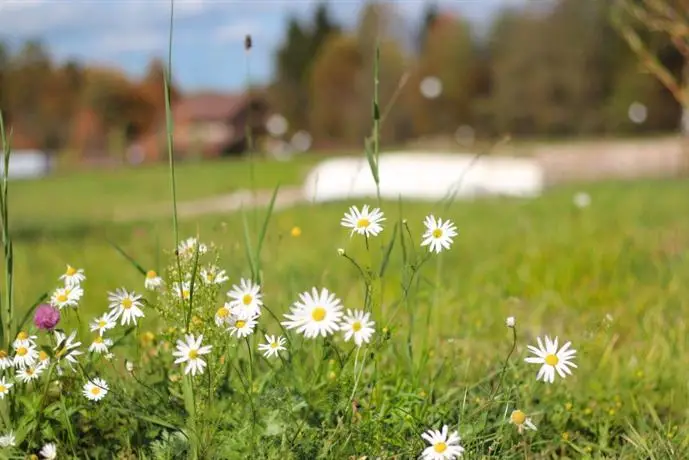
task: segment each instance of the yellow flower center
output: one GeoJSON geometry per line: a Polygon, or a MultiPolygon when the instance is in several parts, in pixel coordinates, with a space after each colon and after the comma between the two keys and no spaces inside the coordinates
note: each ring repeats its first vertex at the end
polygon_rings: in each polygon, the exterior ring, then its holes
{"type": "Polygon", "coordinates": [[[0,384],[0,393],[4,393],[8,390],[7,389],[4,385],[0,384]]]}
{"type": "Polygon", "coordinates": [[[225,317],[229,316],[230,310],[225,307],[221,307],[217,310],[216,315],[217,316],[221,318],[227,318],[225,317]]]}
{"type": "Polygon", "coordinates": [[[319,307],[314,308],[312,311],[312,319],[315,321],[319,322],[324,320],[326,316],[327,312],[325,308],[319,306],[319,307]]]}
{"type": "Polygon", "coordinates": [[[22,331],[17,334],[17,339],[20,340],[25,340],[29,337],[27,333],[23,331],[22,331]]]}
{"type": "Polygon", "coordinates": [[[352,330],[355,332],[357,332],[361,330],[362,329],[362,325],[361,322],[357,321],[352,324],[352,330]]]}
{"type": "Polygon", "coordinates": [[[100,394],[101,390],[98,386],[93,386],[90,391],[92,395],[96,396],[100,394]]]}
{"type": "Polygon", "coordinates": [[[28,367],[25,371],[26,375],[31,376],[35,373],[35,371],[33,367],[28,367]]]}
{"type": "Polygon", "coordinates": [[[146,273],[146,277],[149,279],[152,279],[157,277],[157,273],[155,271],[151,270],[150,270],[146,273]]]}
{"type": "Polygon", "coordinates": [[[434,448],[435,452],[440,453],[442,453],[446,451],[447,449],[447,444],[444,442],[439,442],[434,445],[434,448]]]}
{"type": "Polygon", "coordinates": [[[278,347],[278,343],[276,342],[272,342],[270,345],[270,347],[274,349],[278,347]]]}
{"type": "Polygon", "coordinates": [[[96,336],[93,341],[94,343],[101,344],[103,343],[103,338],[99,336],[96,336]]]}
{"type": "Polygon", "coordinates": [[[556,355],[552,354],[548,354],[545,358],[545,363],[550,366],[555,366],[559,363],[559,359],[556,355]]]}
{"type": "Polygon", "coordinates": [[[48,359],[49,357],[47,353],[45,351],[41,350],[39,353],[39,359],[40,361],[44,361],[48,359]]]}
{"type": "Polygon", "coordinates": [[[366,218],[360,218],[357,222],[357,227],[360,228],[365,228],[369,226],[370,225],[370,221],[366,218]]]}
{"type": "Polygon", "coordinates": [[[526,418],[526,414],[523,411],[519,410],[514,410],[511,415],[511,421],[516,425],[521,425],[525,422],[526,418]]]}
{"type": "Polygon", "coordinates": [[[190,350],[188,354],[189,359],[196,359],[198,356],[198,351],[196,350],[190,350]]]}
{"type": "Polygon", "coordinates": [[[8,354],[6,350],[0,350],[0,359],[4,359],[8,357],[8,354]]]}
{"type": "Polygon", "coordinates": [[[235,327],[239,329],[243,328],[246,324],[247,323],[243,320],[237,320],[235,323],[235,327]]]}
{"type": "Polygon", "coordinates": [[[214,274],[212,272],[208,272],[206,276],[208,282],[212,282],[214,279],[214,274]]]}
{"type": "Polygon", "coordinates": [[[432,233],[433,237],[437,239],[437,238],[441,238],[443,234],[443,230],[439,228],[437,228],[432,231],[432,233]]]}
{"type": "Polygon", "coordinates": [[[71,266],[68,265],[67,269],[65,274],[68,276],[72,276],[76,274],[77,272],[77,270],[71,266]]]}
{"type": "Polygon", "coordinates": [[[190,290],[186,289],[183,289],[182,292],[182,298],[184,299],[188,299],[190,296],[190,290]]]}
{"type": "Polygon", "coordinates": [[[68,300],[68,297],[66,293],[60,293],[56,298],[58,302],[64,303],[65,302],[68,300]]]}
{"type": "Polygon", "coordinates": [[[291,229],[291,236],[294,237],[298,237],[301,235],[302,231],[301,231],[300,227],[296,226],[291,229]]]}
{"type": "Polygon", "coordinates": [[[131,308],[132,308],[133,304],[132,300],[130,298],[126,298],[122,300],[121,303],[122,308],[127,310],[131,308]]]}
{"type": "Polygon", "coordinates": [[[107,325],[106,321],[105,321],[101,319],[101,320],[98,321],[98,326],[99,328],[103,328],[107,325]]]}
{"type": "Polygon", "coordinates": [[[245,294],[242,299],[242,303],[245,305],[249,305],[253,301],[253,297],[249,294],[245,294]]]}
{"type": "Polygon", "coordinates": [[[16,352],[18,356],[25,356],[28,352],[27,348],[23,347],[19,347],[16,352]]]}

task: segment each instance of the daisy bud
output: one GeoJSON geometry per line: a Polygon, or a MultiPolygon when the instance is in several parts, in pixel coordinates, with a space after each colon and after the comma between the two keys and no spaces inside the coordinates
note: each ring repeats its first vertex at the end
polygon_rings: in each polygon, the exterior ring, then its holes
{"type": "Polygon", "coordinates": [[[38,306],[35,312],[34,320],[34,324],[40,329],[45,330],[50,330],[54,329],[60,320],[60,315],[59,310],[47,304],[43,304],[38,306]]]}
{"type": "Polygon", "coordinates": [[[346,251],[342,248],[339,248],[338,247],[337,252],[339,256],[344,256],[345,252],[346,251]]]}
{"type": "Polygon", "coordinates": [[[508,328],[514,328],[516,323],[516,321],[515,317],[511,316],[506,318],[505,323],[508,328]]]}
{"type": "Polygon", "coordinates": [[[125,363],[125,367],[128,372],[133,372],[134,368],[134,363],[130,361],[127,360],[125,363]]]}

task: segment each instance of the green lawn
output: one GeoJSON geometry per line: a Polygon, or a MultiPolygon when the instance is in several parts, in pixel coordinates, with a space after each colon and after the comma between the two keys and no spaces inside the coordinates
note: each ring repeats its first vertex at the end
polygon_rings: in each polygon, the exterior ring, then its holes
{"type": "MultiPolygon", "coordinates": [[[[352,426],[331,414],[314,415],[299,432],[281,427],[295,442],[285,449],[303,453],[284,458],[305,458],[325,436],[330,446],[323,458],[346,458],[353,453],[410,458],[424,448],[416,430],[445,423],[459,427],[464,444],[485,450],[493,442],[497,458],[686,458],[689,439],[689,372],[686,365],[689,348],[687,321],[689,310],[689,221],[686,217],[689,184],[685,181],[648,181],[586,185],[593,202],[588,209],[576,210],[571,202],[575,188],[556,188],[535,200],[497,199],[455,203],[447,209],[428,203],[383,203],[388,220],[383,239],[373,239],[370,253],[365,250],[361,238],[351,238],[338,222],[350,203],[300,207],[275,213],[270,223],[262,257],[266,301],[278,315],[286,311],[299,292],[321,285],[335,291],[348,308],[361,308],[365,299],[359,274],[336,250],[341,247],[365,265],[377,266],[381,260],[380,244],[388,239],[399,216],[406,218],[418,245],[424,215],[432,212],[456,222],[461,232],[451,250],[424,267],[414,302],[401,310],[395,307],[404,275],[400,245],[395,247],[386,276],[374,289],[381,299],[373,313],[379,329],[387,326],[391,334],[375,363],[383,369],[380,386],[361,385],[362,422],[352,426]],[[529,413],[540,429],[521,440],[512,428],[488,418],[491,389],[484,377],[500,370],[512,340],[503,320],[512,314],[517,320],[517,347],[505,378],[510,411],[516,405],[529,413]],[[573,376],[549,386],[535,381],[536,367],[522,362],[536,336],[548,334],[572,341],[579,354],[573,376]],[[301,237],[290,236],[293,226],[301,227],[301,237]]],[[[80,316],[85,321],[107,309],[107,292],[121,286],[142,291],[143,277],[105,241],[114,240],[146,268],[161,269],[173,240],[169,221],[133,225],[95,226],[44,234],[25,233],[15,241],[16,301],[27,306],[42,292],[53,288],[66,263],[86,269],[87,278],[80,316]]],[[[164,201],[168,190],[164,172],[155,169],[50,179],[45,182],[13,184],[15,220],[33,222],[37,214],[16,208],[34,203],[48,214],[63,211],[74,218],[108,218],[99,207],[134,205],[145,195],[149,201],[164,201]],[[39,199],[46,193],[61,200],[52,206],[39,199]],[[118,193],[110,198],[109,186],[118,193]]],[[[182,236],[199,233],[202,241],[216,243],[232,283],[249,274],[241,216],[233,214],[182,222],[182,236]]],[[[213,165],[192,165],[179,168],[180,194],[186,198],[248,186],[246,164],[220,163],[213,165]]],[[[306,164],[273,165],[261,171],[260,183],[271,186],[276,176],[298,178],[306,164]]],[[[259,457],[286,455],[267,439],[259,457]]],[[[246,217],[254,240],[257,232],[252,211],[246,217]]],[[[141,330],[157,331],[157,323],[150,317],[141,330]]],[[[275,321],[265,318],[267,329],[278,332],[275,321]]],[[[134,347],[125,353],[136,360],[134,347]]]]}
{"type": "MultiPolygon", "coordinates": [[[[46,179],[12,182],[10,194],[11,217],[13,228],[24,231],[50,231],[66,227],[108,222],[115,215],[133,208],[159,203],[163,206],[171,200],[171,193],[168,164],[160,164],[87,172],[77,172],[59,171],[46,179]]],[[[178,201],[195,199],[231,192],[252,186],[250,162],[236,159],[221,159],[196,163],[179,163],[176,168],[176,177],[178,201]]],[[[300,184],[311,167],[323,157],[319,155],[305,155],[288,162],[256,160],[254,174],[254,184],[256,188],[273,188],[279,182],[285,185],[300,184]]]]}

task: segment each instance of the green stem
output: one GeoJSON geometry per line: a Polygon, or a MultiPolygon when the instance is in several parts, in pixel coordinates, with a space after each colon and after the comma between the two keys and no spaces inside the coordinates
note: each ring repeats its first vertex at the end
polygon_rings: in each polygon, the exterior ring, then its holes
{"type": "Polygon", "coordinates": [[[170,179],[173,210],[173,223],[175,248],[179,241],[179,234],[177,210],[176,182],[175,177],[175,165],[173,141],[173,122],[172,117],[170,88],[172,75],[172,44],[174,16],[174,0],[170,0],[170,16],[169,29],[168,52],[168,68],[164,79],[166,128],[170,174],[170,179]]]}

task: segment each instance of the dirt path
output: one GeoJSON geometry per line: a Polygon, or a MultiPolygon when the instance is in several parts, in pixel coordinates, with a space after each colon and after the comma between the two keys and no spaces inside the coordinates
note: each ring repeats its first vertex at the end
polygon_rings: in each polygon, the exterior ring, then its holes
{"type": "MultiPolygon", "coordinates": [[[[182,218],[195,217],[210,214],[220,214],[238,211],[243,208],[268,207],[272,196],[273,190],[258,190],[254,193],[250,190],[239,190],[234,193],[188,201],[178,202],[178,216],[182,218]]],[[[170,215],[170,204],[155,204],[132,210],[116,210],[112,220],[116,222],[128,222],[163,217],[170,215]]],[[[275,209],[282,209],[296,205],[305,201],[300,187],[286,187],[280,189],[276,198],[275,209]]]]}

